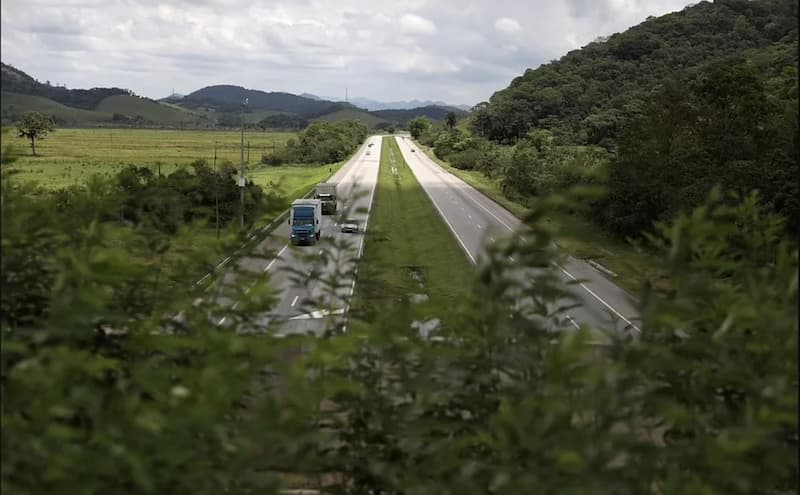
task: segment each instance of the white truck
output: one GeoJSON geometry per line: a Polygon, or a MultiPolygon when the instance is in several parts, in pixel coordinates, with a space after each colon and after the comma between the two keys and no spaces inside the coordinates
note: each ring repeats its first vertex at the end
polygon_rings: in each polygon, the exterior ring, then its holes
{"type": "Polygon", "coordinates": [[[313,245],[320,239],[322,210],[322,202],[318,199],[297,199],[292,203],[288,222],[290,226],[290,242],[295,245],[302,244],[308,244],[313,245]]]}
{"type": "Polygon", "coordinates": [[[314,197],[322,202],[322,214],[334,214],[337,210],[337,206],[336,183],[325,182],[317,184],[314,197]]]}

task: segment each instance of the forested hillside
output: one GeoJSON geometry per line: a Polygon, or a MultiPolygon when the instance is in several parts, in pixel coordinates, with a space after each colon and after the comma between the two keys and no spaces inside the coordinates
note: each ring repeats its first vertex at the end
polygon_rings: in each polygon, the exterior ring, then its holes
{"type": "Polygon", "coordinates": [[[4,92],[16,93],[25,95],[45,97],[67,106],[88,110],[94,110],[101,101],[109,96],[132,94],[129,90],[117,88],[69,89],[65,87],[51,85],[47,83],[40,83],[26,73],[4,63],[0,63],[0,84],[4,92]]]}
{"type": "Polygon", "coordinates": [[[481,135],[500,142],[513,143],[533,128],[550,129],[560,144],[595,144],[611,148],[625,122],[642,114],[645,103],[651,100],[653,90],[668,79],[685,83],[704,77],[708,64],[723,60],[728,64],[747,63],[759,73],[761,82],[773,97],[783,100],[796,98],[791,82],[796,85],[797,45],[797,3],[791,0],[719,0],[713,3],[702,2],[675,13],[650,19],[622,33],[599,39],[579,50],[571,51],[559,60],[526,72],[512,81],[509,87],[494,94],[488,103],[479,103],[474,122],[475,130],[481,135]]]}
{"type": "Polygon", "coordinates": [[[523,202],[532,197],[560,191],[577,184],[602,184],[609,194],[591,205],[591,218],[618,236],[637,236],[656,221],[672,219],[680,211],[700,205],[716,184],[726,192],[744,194],[757,189],[763,204],[796,224],[799,214],[795,161],[798,152],[797,119],[797,4],[789,0],[725,0],[712,3],[703,2],[676,13],[650,19],[625,32],[601,39],[514,79],[509,86],[475,108],[467,131],[434,126],[421,139],[458,168],[479,170],[501,181],[504,193],[523,202]]]}

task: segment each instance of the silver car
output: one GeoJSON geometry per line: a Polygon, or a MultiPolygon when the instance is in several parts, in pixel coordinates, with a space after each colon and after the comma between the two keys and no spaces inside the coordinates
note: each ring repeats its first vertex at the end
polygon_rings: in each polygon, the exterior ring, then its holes
{"type": "Polygon", "coordinates": [[[356,223],[342,223],[340,229],[342,233],[358,233],[359,231],[359,225],[356,223]]]}

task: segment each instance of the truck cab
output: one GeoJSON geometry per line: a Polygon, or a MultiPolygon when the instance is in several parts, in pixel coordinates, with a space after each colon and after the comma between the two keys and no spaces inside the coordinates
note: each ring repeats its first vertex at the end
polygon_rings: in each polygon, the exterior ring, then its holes
{"type": "Polygon", "coordinates": [[[290,226],[290,240],[293,245],[306,244],[313,245],[320,239],[321,227],[320,221],[321,217],[321,201],[318,199],[300,199],[294,201],[291,206],[290,215],[288,222],[290,226]]]}
{"type": "Polygon", "coordinates": [[[315,199],[319,199],[321,202],[321,210],[322,214],[335,214],[337,210],[337,206],[336,183],[327,183],[323,182],[318,184],[315,189],[315,199]]]}

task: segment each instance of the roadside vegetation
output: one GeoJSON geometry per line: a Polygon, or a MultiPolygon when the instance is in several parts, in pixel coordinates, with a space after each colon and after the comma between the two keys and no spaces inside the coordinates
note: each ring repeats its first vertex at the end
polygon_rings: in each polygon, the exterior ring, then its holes
{"type": "MultiPolygon", "coordinates": [[[[2,182],[2,269],[0,273],[0,315],[2,319],[2,490],[14,493],[277,493],[284,486],[324,489],[325,493],[651,493],[783,494],[796,488],[797,405],[797,249],[782,238],[783,220],[760,207],[754,197],[731,207],[717,196],[695,212],[658,227],[650,242],[675,288],[644,293],[640,338],[613,337],[600,360],[587,341],[592,333],[553,334],[546,323],[561,293],[559,280],[540,268],[555,260],[550,226],[543,220],[554,206],[547,200],[531,205],[524,244],[514,239],[490,249],[490,260],[476,275],[441,224],[442,244],[431,244],[438,219],[417,185],[415,189],[384,167],[378,205],[394,205],[375,212],[364,260],[377,264],[391,291],[359,294],[377,304],[344,334],[328,339],[247,337],[214,326],[223,310],[207,299],[197,306],[183,276],[212,256],[212,245],[196,244],[193,252],[170,258],[179,238],[193,239],[191,222],[172,234],[160,208],[166,201],[186,201],[179,187],[192,177],[149,178],[143,170],[131,169],[117,186],[100,180],[63,203],[7,176],[2,182]],[[429,290],[431,316],[447,315],[433,342],[410,326],[401,301],[411,291],[429,290]],[[430,266],[422,290],[402,264],[427,259],[430,266]],[[534,279],[520,286],[518,270],[528,270],[534,279]]],[[[243,321],[271,306],[269,278],[242,273],[237,285],[255,284],[248,293],[230,294],[243,304],[223,313],[243,321]]],[[[200,222],[209,210],[200,205],[182,211],[200,222]]]]}
{"type": "MultiPolygon", "coordinates": [[[[644,24],[524,75],[466,119],[448,118],[438,126],[419,118],[408,129],[435,153],[523,218],[522,234],[488,246],[487,263],[471,267],[403,161],[394,139],[384,140],[379,181],[356,292],[357,309],[346,333],[319,338],[242,335],[217,323],[221,316],[248,324],[275,303],[268,273],[234,272],[235,284],[217,284],[237,306],[225,307],[191,289],[190,281],[239,244],[235,167],[211,163],[209,151],[160,171],[155,163],[136,162],[76,184],[39,187],[18,171],[48,156],[48,148],[65,130],[57,129],[37,146],[38,159],[18,157],[29,143],[4,136],[0,167],[0,448],[0,490],[4,493],[278,494],[286,487],[315,489],[328,494],[446,494],[785,495],[798,487],[798,267],[796,182],[787,160],[798,152],[796,128],[785,112],[796,99],[796,73],[784,59],[796,56],[796,6],[784,0],[727,0],[701,3],[644,24]],[[587,246],[595,233],[641,242],[651,267],[670,284],[645,277],[638,290],[641,334],[610,334],[601,348],[594,328],[552,332],[565,295],[562,280],[548,269],[561,254],[554,242],[574,237],[587,246]],[[442,318],[442,326],[422,331],[409,322],[442,318]],[[210,234],[219,197],[222,240],[210,234]],[[745,60],[706,60],[735,51],[746,52],[745,60]],[[592,224],[592,230],[556,239],[556,233],[592,224]]],[[[286,157],[308,156],[307,176],[293,178],[298,188],[346,157],[363,126],[317,123],[313,130],[284,141],[286,157]]],[[[286,198],[254,183],[246,184],[248,223],[281,208],[286,198]]],[[[269,184],[268,171],[288,168],[266,164],[252,176],[269,184]]],[[[102,94],[58,92],[56,96],[88,98],[102,94]]]]}
{"type": "Polygon", "coordinates": [[[454,310],[459,307],[459,301],[465,298],[473,278],[471,265],[406,163],[393,137],[384,137],[381,149],[380,169],[366,237],[363,257],[359,264],[359,272],[355,295],[354,311],[358,318],[374,323],[386,319],[390,321],[402,321],[409,327],[413,323],[426,329],[455,323],[454,310]]]}
{"type": "Polygon", "coordinates": [[[273,165],[280,165],[286,163],[317,163],[324,164],[338,162],[350,155],[362,144],[368,134],[368,130],[366,126],[356,121],[346,120],[337,122],[313,122],[304,130],[287,140],[285,148],[271,154],[265,154],[262,158],[262,163],[273,165]]]}

